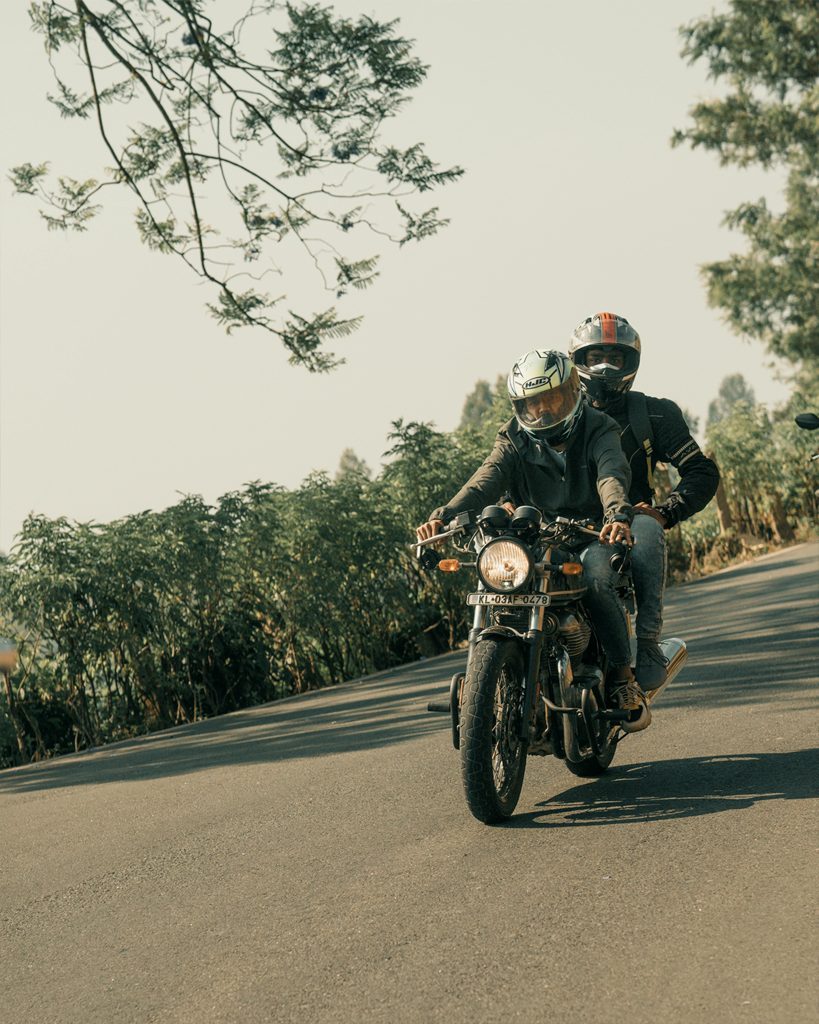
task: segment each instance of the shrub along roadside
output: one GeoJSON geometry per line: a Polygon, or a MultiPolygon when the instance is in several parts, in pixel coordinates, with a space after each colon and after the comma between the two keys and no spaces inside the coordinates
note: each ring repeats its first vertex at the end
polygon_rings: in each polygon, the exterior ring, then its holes
{"type": "MultiPolygon", "coordinates": [[[[145,512],[106,524],[83,524],[33,515],[26,520],[11,554],[0,561],[0,634],[17,642],[21,663],[13,678],[14,717],[5,696],[0,699],[0,766],[85,748],[325,686],[451,648],[467,634],[462,580],[447,574],[421,575],[411,555],[412,529],[459,487],[485,456],[503,406],[488,400],[479,420],[446,435],[423,423],[395,423],[386,466],[374,481],[354,458],[335,478],[313,473],[296,491],[257,482],[222,497],[214,507],[193,496],[162,512],[145,512]]],[[[793,413],[807,409],[807,394],[798,390],[786,408],[771,416],[764,408],[740,402],[708,430],[707,443],[720,464],[726,491],[721,499],[668,535],[671,578],[686,578],[768,545],[786,542],[816,519],[815,477],[808,459],[817,439],[793,425],[793,413]]]]}
{"type": "MultiPolygon", "coordinates": [[[[21,666],[12,678],[17,723],[22,723],[24,760],[77,750],[328,685],[446,649],[462,636],[464,622],[460,587],[446,576],[423,577],[410,554],[411,531],[441,495],[449,494],[474,468],[478,460],[468,445],[421,424],[395,424],[389,465],[374,482],[361,472],[310,475],[297,491],[256,483],[222,497],[213,508],[193,496],[162,512],[146,512],[106,524],[83,524],[35,515],[26,519],[11,554],[0,563],[0,632],[19,646],[21,666]]],[[[8,700],[0,700],[0,767],[20,761],[8,700]]]]}

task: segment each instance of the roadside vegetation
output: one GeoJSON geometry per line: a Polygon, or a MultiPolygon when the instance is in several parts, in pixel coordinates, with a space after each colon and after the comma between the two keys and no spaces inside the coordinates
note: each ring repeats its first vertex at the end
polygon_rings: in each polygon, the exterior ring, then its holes
{"type": "MultiPolygon", "coordinates": [[[[325,686],[455,647],[468,629],[463,601],[463,576],[420,573],[410,547],[414,527],[459,487],[485,455],[498,425],[509,416],[501,390],[481,383],[467,400],[462,423],[452,434],[437,431],[427,424],[397,422],[389,439],[386,465],[375,477],[353,453],[346,453],[335,477],[313,473],[296,491],[258,482],[224,496],[213,507],[191,495],[165,511],[145,512],[102,525],[31,516],[25,522],[10,555],[0,563],[0,633],[17,644],[21,660],[0,703],[0,767],[90,747],[325,686]]],[[[719,461],[724,482],[719,501],[669,534],[671,579],[682,580],[808,534],[817,512],[809,454],[816,439],[794,425],[793,414],[808,408],[812,387],[775,412],[739,399],[707,428],[706,446],[719,461]]]]}
{"type": "MultiPolygon", "coordinates": [[[[466,634],[462,577],[421,575],[409,547],[414,527],[456,490],[482,460],[500,423],[509,417],[507,402],[497,385],[481,382],[467,399],[463,420],[453,433],[438,432],[429,424],[396,422],[388,439],[385,466],[375,475],[348,451],[336,476],[313,474],[296,491],[254,482],[210,505],[191,495],[167,510],[128,516],[107,525],[28,517],[9,555],[0,555],[0,632],[19,648],[19,663],[0,696],[0,767],[94,746],[336,683],[455,646],[466,634]]],[[[218,270],[200,217],[201,184],[220,170],[242,228],[233,256],[253,264],[300,238],[302,227],[365,236],[373,227],[350,194],[319,208],[313,205],[328,171],[362,169],[369,159],[375,189],[399,223],[387,232],[398,245],[425,237],[446,223],[435,207],[410,211],[397,201],[458,179],[461,168],[439,169],[419,146],[387,148],[378,135],[426,73],[392,23],[337,20],[329,8],[270,4],[249,11],[287,18],[276,30],[279,49],[261,66],[238,51],[244,20],[216,34],[202,0],[109,3],[106,14],[88,2],[29,4],[34,29],[43,34],[50,61],[74,52],[65,72],[57,68],[59,95],[53,101],[79,124],[93,111],[105,137],[107,103],[149,98],[158,123],[108,145],[114,168],[112,179],[48,183],[48,165],[23,164],[11,172],[17,192],[40,197],[49,228],[82,231],[103,187],[126,187],[135,195],[141,239],[156,250],[178,255],[217,289],[211,311],[226,328],[261,326],[280,337],[292,360],[310,370],[330,371],[336,358],[323,347],[356,326],[334,309],[278,320],[278,300],[252,289],[237,291],[235,269],[218,270]],[[259,145],[276,154],[275,180],[244,181],[221,137],[208,135],[226,102],[239,110],[234,140],[254,156],[259,145]],[[170,109],[154,92],[152,79],[189,87],[170,109]],[[262,108],[250,106],[242,79],[260,80],[267,97],[262,108]],[[107,80],[96,80],[98,54],[107,52],[107,80]],[[188,140],[200,134],[212,145],[205,155],[188,140]],[[83,72],[82,85],[60,75],[83,72]]],[[[735,374],[724,381],[710,408],[703,446],[719,462],[723,483],[714,503],[669,535],[671,579],[680,580],[808,535],[816,522],[814,436],[799,430],[792,421],[797,412],[817,410],[816,119],[819,11],[813,0],[731,0],[724,9],[682,29],[683,57],[705,62],[721,96],[697,103],[672,143],[712,150],[721,162],[784,171],[787,181],[778,212],[761,199],[746,202],[725,216],[745,240],[745,251],[701,268],[709,301],[738,333],[760,340],[770,353],[792,363],[792,398],[781,409],[758,405],[746,383],[735,374]]],[[[373,252],[351,252],[323,271],[336,300],[373,282],[377,271],[373,252]]]]}

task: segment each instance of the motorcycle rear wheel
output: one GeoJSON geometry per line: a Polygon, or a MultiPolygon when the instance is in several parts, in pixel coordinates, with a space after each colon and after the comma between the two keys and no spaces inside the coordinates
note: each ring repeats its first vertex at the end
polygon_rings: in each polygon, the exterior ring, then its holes
{"type": "Polygon", "coordinates": [[[516,641],[487,639],[478,643],[472,655],[464,684],[460,720],[460,748],[462,776],[467,803],[472,814],[481,822],[492,824],[508,819],[515,809],[524,780],[528,742],[520,738],[520,721],[524,713],[525,663],[521,646],[516,641]]]}
{"type": "MultiPolygon", "coordinates": [[[[613,760],[617,747],[616,730],[611,730],[605,722],[600,721],[596,738],[601,749],[601,756],[599,757],[593,754],[579,762],[566,761],[566,766],[576,776],[585,778],[598,777],[605,773],[613,760]],[[614,733],[611,739],[607,739],[612,732],[614,733]]],[[[593,698],[596,707],[599,702],[597,698],[593,698]]]]}

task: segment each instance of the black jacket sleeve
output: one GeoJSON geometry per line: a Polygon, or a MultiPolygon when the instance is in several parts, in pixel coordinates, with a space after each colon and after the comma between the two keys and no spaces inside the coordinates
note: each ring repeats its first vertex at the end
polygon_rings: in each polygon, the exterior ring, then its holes
{"type": "Polygon", "coordinates": [[[589,442],[590,454],[596,469],[596,486],[604,512],[604,523],[608,524],[613,521],[631,523],[634,515],[628,496],[631,479],[629,466],[621,446],[619,429],[615,421],[606,416],[600,415],[600,425],[590,432],[589,442]]]}
{"type": "Polygon", "coordinates": [[[654,399],[659,415],[652,418],[655,425],[654,454],[657,461],[670,463],[680,474],[680,481],[667,499],[656,508],[664,515],[669,527],[676,525],[703,509],[716,493],[720,477],[716,464],[702,452],[689,430],[679,407],[670,399],[654,399]]]}

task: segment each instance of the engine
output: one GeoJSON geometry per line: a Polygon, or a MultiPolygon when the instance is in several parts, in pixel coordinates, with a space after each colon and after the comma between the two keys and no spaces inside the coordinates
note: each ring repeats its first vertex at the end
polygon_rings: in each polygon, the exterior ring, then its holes
{"type": "Polygon", "coordinates": [[[558,616],[558,634],[569,655],[573,669],[579,663],[588,645],[591,634],[591,628],[587,621],[574,611],[563,611],[558,616]]]}

